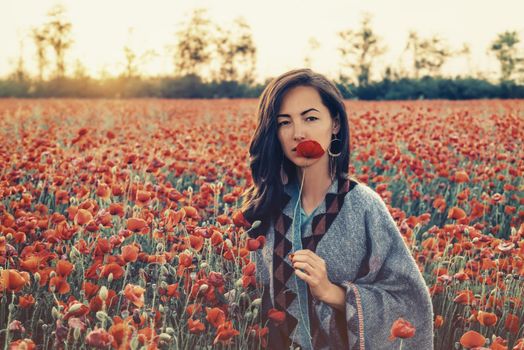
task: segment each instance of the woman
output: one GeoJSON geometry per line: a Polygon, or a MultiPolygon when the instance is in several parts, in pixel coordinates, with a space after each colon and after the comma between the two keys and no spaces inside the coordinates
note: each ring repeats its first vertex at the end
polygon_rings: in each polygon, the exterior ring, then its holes
{"type": "Polygon", "coordinates": [[[265,234],[266,242],[263,249],[254,252],[252,257],[256,262],[258,280],[263,287],[262,316],[269,328],[269,348],[274,349],[389,349],[398,348],[399,343],[388,340],[391,326],[396,319],[402,318],[410,322],[416,329],[415,336],[403,340],[403,349],[433,349],[433,314],[431,300],[422,276],[381,197],[371,189],[348,176],[349,160],[349,129],[346,111],[341,94],[335,86],[323,76],[308,69],[299,69],[287,72],[270,82],[261,95],[258,108],[258,124],[250,146],[253,186],[246,192],[242,208],[243,217],[249,222],[261,220],[261,225],[248,231],[252,238],[265,234]],[[318,143],[326,152],[318,158],[307,158],[295,148],[303,141],[318,143]]]}

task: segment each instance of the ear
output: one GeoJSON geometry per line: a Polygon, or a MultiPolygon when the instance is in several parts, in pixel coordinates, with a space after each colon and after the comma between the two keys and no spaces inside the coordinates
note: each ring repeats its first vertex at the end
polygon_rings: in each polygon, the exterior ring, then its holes
{"type": "Polygon", "coordinates": [[[338,134],[338,133],[340,130],[340,119],[338,115],[333,119],[333,134],[338,134]]]}

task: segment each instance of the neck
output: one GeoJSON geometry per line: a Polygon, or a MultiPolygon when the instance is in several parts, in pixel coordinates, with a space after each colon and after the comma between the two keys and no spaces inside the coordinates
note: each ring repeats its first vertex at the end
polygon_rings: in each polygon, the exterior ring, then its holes
{"type": "Polygon", "coordinates": [[[303,203],[315,203],[324,198],[326,193],[332,182],[329,171],[329,159],[327,155],[322,157],[319,161],[309,167],[301,168],[297,167],[298,186],[300,187],[303,181],[301,197],[303,203]]]}

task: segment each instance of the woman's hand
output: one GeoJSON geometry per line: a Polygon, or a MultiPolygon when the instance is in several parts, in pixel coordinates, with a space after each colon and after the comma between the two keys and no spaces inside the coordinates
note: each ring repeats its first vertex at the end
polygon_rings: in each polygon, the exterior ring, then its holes
{"type": "Polygon", "coordinates": [[[290,254],[290,260],[297,276],[306,282],[309,286],[311,294],[317,299],[321,301],[324,301],[326,294],[332,289],[333,285],[329,280],[327,274],[327,268],[324,260],[309,249],[297,250],[294,254],[290,254]]]}

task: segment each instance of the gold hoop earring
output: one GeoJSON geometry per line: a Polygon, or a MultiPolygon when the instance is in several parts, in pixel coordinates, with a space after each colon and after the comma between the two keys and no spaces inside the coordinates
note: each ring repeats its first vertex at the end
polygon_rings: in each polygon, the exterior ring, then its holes
{"type": "Polygon", "coordinates": [[[338,141],[342,144],[341,140],[337,138],[335,134],[332,135],[336,138],[334,138],[331,140],[330,145],[328,149],[328,154],[332,157],[337,157],[341,155],[341,150],[337,153],[332,153],[331,148],[331,143],[334,141],[338,141]]]}

